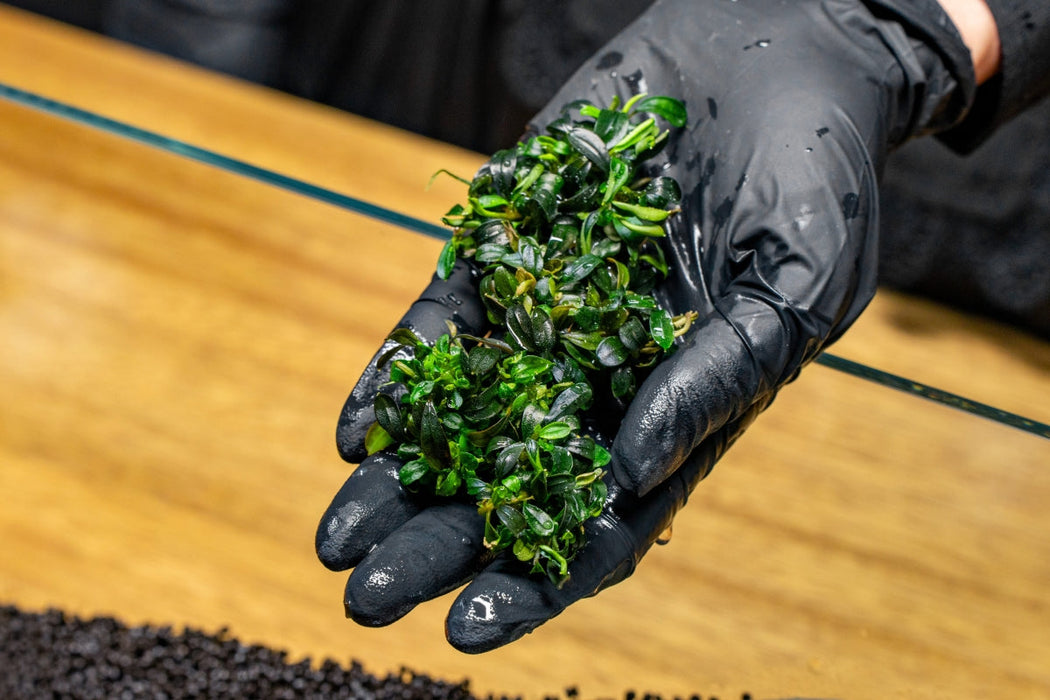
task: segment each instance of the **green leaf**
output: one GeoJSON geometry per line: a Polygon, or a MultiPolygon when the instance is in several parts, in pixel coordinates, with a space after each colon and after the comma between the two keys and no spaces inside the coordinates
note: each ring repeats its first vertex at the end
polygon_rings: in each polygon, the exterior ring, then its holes
{"type": "Polygon", "coordinates": [[[549,441],[558,440],[566,437],[571,433],[572,429],[567,423],[560,421],[556,421],[548,424],[542,427],[537,434],[538,438],[549,441]]]}
{"type": "Polygon", "coordinates": [[[543,536],[549,536],[555,531],[555,521],[542,509],[526,501],[522,506],[524,518],[528,525],[529,529],[538,535],[543,536]]]}
{"type": "Polygon", "coordinates": [[[529,561],[533,559],[536,553],[536,548],[519,538],[515,540],[512,548],[512,552],[517,559],[521,561],[529,561]]]}
{"type": "Polygon", "coordinates": [[[388,447],[395,442],[394,438],[377,422],[370,424],[364,439],[364,445],[368,455],[374,454],[388,447]]]}
{"type": "Polygon", "coordinates": [[[611,202],[616,195],[631,177],[631,168],[625,161],[617,157],[613,157],[610,162],[608,178],[606,184],[606,190],[601,204],[604,206],[611,202]]]}
{"type": "Polygon", "coordinates": [[[620,365],[629,358],[629,353],[618,337],[608,336],[599,345],[596,352],[599,362],[606,367],[615,367],[620,365]]]}
{"type": "Polygon", "coordinates": [[[462,482],[458,472],[450,469],[444,472],[438,477],[435,487],[435,494],[442,496],[454,496],[462,482]]]}
{"type": "Polygon", "coordinates": [[[551,361],[535,355],[525,355],[510,365],[510,376],[513,381],[518,384],[525,384],[534,382],[541,375],[547,372],[554,365],[551,361]]]}
{"type": "MultiPolygon", "coordinates": [[[[662,226],[655,224],[647,223],[636,217],[632,216],[628,217],[616,216],[615,219],[617,224],[621,225],[633,233],[653,238],[666,236],[666,232],[662,226]]],[[[620,230],[618,226],[617,230],[620,230]]]]}
{"type": "Polygon", "coordinates": [[[575,331],[561,333],[561,339],[575,346],[592,352],[596,350],[603,338],[601,333],[594,331],[589,332],[575,331]]]}
{"type": "Polygon", "coordinates": [[[489,373],[495,366],[499,359],[499,350],[488,346],[480,346],[470,350],[467,355],[467,370],[472,374],[479,378],[489,373]]]}
{"type": "Polygon", "coordinates": [[[578,127],[572,127],[566,133],[566,138],[573,148],[604,172],[610,168],[610,155],[605,143],[599,135],[590,130],[578,127]]]}
{"type": "Polygon", "coordinates": [[[422,380],[412,388],[409,395],[409,402],[415,404],[431,394],[437,386],[433,380],[422,380]]]}
{"type": "Polygon", "coordinates": [[[641,100],[634,105],[634,111],[638,112],[654,114],[661,117],[673,126],[680,128],[686,125],[688,118],[686,107],[682,101],[667,96],[650,96],[641,100]]]}
{"type": "Polygon", "coordinates": [[[438,258],[437,271],[438,276],[443,280],[447,280],[451,274],[454,265],[456,261],[456,253],[453,240],[449,240],[445,244],[438,258]]]}
{"type": "Polygon", "coordinates": [[[650,333],[653,339],[659,346],[665,350],[669,349],[673,345],[674,339],[674,329],[672,320],[669,313],[662,309],[657,309],[650,314],[650,333]]]}
{"type": "Polygon", "coordinates": [[[613,205],[628,212],[641,220],[657,223],[663,222],[672,212],[668,210],[645,206],[637,205],[619,201],[612,201],[613,205]]]}
{"type": "Polygon", "coordinates": [[[403,485],[409,486],[417,482],[430,472],[430,468],[427,462],[423,459],[417,459],[403,465],[399,471],[399,479],[403,485]]]}

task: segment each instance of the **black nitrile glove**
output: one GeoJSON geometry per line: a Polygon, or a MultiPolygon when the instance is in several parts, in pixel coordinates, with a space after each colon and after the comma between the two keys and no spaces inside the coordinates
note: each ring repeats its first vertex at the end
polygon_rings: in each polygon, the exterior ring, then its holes
{"type": "MultiPolygon", "coordinates": [[[[561,105],[583,96],[598,105],[640,91],[684,99],[691,118],[662,155],[664,173],[679,179],[685,195],[680,216],[673,217],[666,243],[671,276],[656,294],[674,314],[697,309],[701,317],[684,343],[651,374],[628,409],[613,442],[606,513],[587,525],[588,544],[571,564],[569,581],[558,590],[548,580],[526,576],[514,558],[491,557],[482,545],[482,519],[470,505],[427,501],[408,495],[397,481],[397,463],[385,454],[365,459],[361,442],[372,417],[372,397],[383,380],[371,366],[347,402],[338,431],[341,454],[351,463],[364,459],[322,518],[316,539],[319,556],[331,569],[355,568],[346,587],[347,613],[361,623],[377,626],[395,621],[418,603],[471,581],[453,604],[446,623],[449,643],[466,652],[481,652],[511,642],[561,612],[567,605],[626,578],[715,462],[788,381],[856,318],[874,294],[876,275],[876,176],[889,149],[916,135],[949,127],[963,116],[974,88],[969,56],[950,22],[934,2],[902,3],[907,19],[884,3],[849,0],[670,0],[656,4],[585,66],[535,120],[539,126],[554,120],[561,105]]],[[[473,334],[484,330],[484,314],[472,287],[470,268],[462,263],[449,282],[434,281],[403,322],[431,341],[443,331],[446,317],[473,334]]]]}

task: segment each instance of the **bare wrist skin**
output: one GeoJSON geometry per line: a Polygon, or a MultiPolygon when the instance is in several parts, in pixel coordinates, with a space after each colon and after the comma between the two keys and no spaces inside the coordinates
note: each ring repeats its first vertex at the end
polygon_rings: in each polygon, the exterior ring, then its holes
{"type": "Polygon", "coordinates": [[[978,84],[982,84],[999,71],[1001,62],[1001,46],[999,32],[994,18],[985,0],[939,0],[940,4],[956,26],[970,51],[978,84]]]}

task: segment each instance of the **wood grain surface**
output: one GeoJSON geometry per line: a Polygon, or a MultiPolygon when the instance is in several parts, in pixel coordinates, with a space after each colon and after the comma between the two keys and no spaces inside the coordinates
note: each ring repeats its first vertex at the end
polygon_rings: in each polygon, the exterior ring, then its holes
{"type": "MultiPolygon", "coordinates": [[[[448,647],[441,628],[449,597],[427,603],[391,627],[367,630],[342,618],[343,575],[326,571],[315,559],[311,545],[319,515],[351,469],[334,452],[334,426],[343,398],[376,346],[428,279],[440,242],[26,108],[0,102],[0,581],[0,603],[117,616],[127,622],[219,629],[302,656],[359,660],[375,674],[405,666],[450,680],[470,679],[474,691],[541,697],[576,685],[584,698],[621,697],[627,691],[765,698],[1050,698],[1050,441],[818,366],[805,370],[703,483],[675,523],[671,543],[653,550],[630,580],[574,607],[530,636],[497,652],[469,657],[448,647]]],[[[433,221],[461,195],[453,181],[424,186],[440,166],[470,173],[481,157],[0,8],[0,80],[433,221]]],[[[834,353],[1045,421],[1050,420],[1050,346],[1028,336],[903,296],[881,292],[869,311],[834,349],[834,353]]]]}

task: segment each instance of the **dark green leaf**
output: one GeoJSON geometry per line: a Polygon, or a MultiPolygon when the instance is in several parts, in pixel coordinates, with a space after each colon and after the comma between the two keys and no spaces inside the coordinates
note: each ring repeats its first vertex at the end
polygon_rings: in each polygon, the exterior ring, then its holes
{"type": "Polygon", "coordinates": [[[409,402],[415,404],[431,394],[437,386],[433,380],[424,380],[421,381],[413,387],[409,395],[409,402]]]}
{"type": "Polygon", "coordinates": [[[549,221],[557,215],[557,196],[563,184],[562,178],[554,173],[543,173],[524,201],[536,207],[544,216],[549,221]]]}
{"type": "Polygon", "coordinates": [[[415,483],[425,476],[430,470],[428,463],[422,459],[418,459],[407,463],[402,466],[399,471],[399,479],[401,483],[407,486],[415,483]]]}
{"type": "Polygon", "coordinates": [[[534,432],[542,423],[546,417],[546,411],[535,404],[529,404],[522,413],[521,424],[521,434],[526,437],[532,436],[534,432]]]}
{"type": "Polygon", "coordinates": [[[636,383],[633,371],[630,367],[619,367],[613,373],[610,380],[610,385],[613,395],[618,398],[627,398],[632,397],[636,389],[636,383]]]}
{"type": "Polygon", "coordinates": [[[508,340],[512,346],[521,350],[534,351],[536,347],[531,316],[522,304],[516,304],[508,309],[505,322],[508,332],[508,340]]]}
{"type": "Polygon", "coordinates": [[[527,530],[529,526],[525,518],[521,513],[512,506],[504,504],[497,507],[495,512],[499,520],[516,536],[527,530]]]}
{"type": "Polygon", "coordinates": [[[636,352],[644,345],[648,342],[649,337],[641,322],[635,317],[630,317],[620,326],[618,334],[619,339],[627,350],[632,353],[636,352]]]}
{"type": "Polygon", "coordinates": [[[386,340],[390,342],[394,342],[407,347],[415,347],[423,342],[414,332],[407,328],[403,327],[399,327],[393,331],[387,336],[386,340]]]}
{"type": "Polygon", "coordinates": [[[574,313],[573,319],[577,327],[582,331],[595,331],[598,327],[600,316],[598,310],[590,306],[583,306],[574,313]]]}
{"type": "Polygon", "coordinates": [[[596,242],[592,245],[591,254],[601,258],[608,258],[616,255],[620,252],[622,245],[620,241],[610,238],[606,238],[596,242]]]}
{"type": "Polygon", "coordinates": [[[566,388],[558,395],[552,403],[547,416],[548,420],[555,421],[565,416],[572,415],[589,407],[593,394],[591,387],[584,383],[577,383],[566,388]]]}
{"type": "Polygon", "coordinates": [[[572,196],[567,198],[561,203],[560,210],[567,212],[579,212],[592,210],[598,206],[601,200],[601,195],[598,183],[589,183],[577,190],[572,196]]]}
{"type": "Polygon", "coordinates": [[[596,350],[603,337],[599,332],[593,332],[571,331],[561,333],[561,339],[575,346],[592,352],[596,350]]]}
{"type": "Polygon", "coordinates": [[[488,162],[488,166],[496,192],[508,197],[514,185],[514,176],[517,160],[517,153],[515,149],[505,149],[496,152],[488,162]]]}
{"type": "Polygon", "coordinates": [[[512,241],[511,236],[513,229],[511,225],[504,220],[496,219],[489,219],[480,224],[473,234],[473,238],[478,245],[493,244],[497,244],[510,247],[512,241]]]}
{"type": "Polygon", "coordinates": [[[541,353],[547,353],[554,347],[557,337],[553,322],[550,317],[541,309],[536,308],[531,315],[533,330],[533,341],[537,350],[541,353]]]}
{"type": "Polygon", "coordinates": [[[663,209],[677,205],[681,201],[682,195],[678,182],[673,178],[665,176],[659,176],[654,178],[648,183],[643,191],[642,201],[646,206],[663,209]]]}
{"type": "Polygon", "coordinates": [[[552,224],[551,234],[547,244],[547,256],[552,257],[559,256],[572,245],[574,244],[577,237],[578,229],[578,224],[570,217],[560,217],[552,224]]]}
{"type": "Polygon", "coordinates": [[[522,504],[522,508],[524,516],[530,530],[541,536],[549,536],[554,532],[555,526],[555,521],[543,510],[527,502],[522,504]]]}
{"type": "Polygon", "coordinates": [[[602,258],[591,254],[587,254],[581,256],[568,265],[562,272],[561,283],[566,286],[570,286],[584,279],[596,268],[602,264],[602,258]]]}
{"type": "Polygon", "coordinates": [[[608,171],[610,164],[610,158],[608,150],[601,137],[590,130],[578,127],[572,127],[566,133],[566,138],[573,148],[603,171],[608,171]]]}
{"type": "Polygon", "coordinates": [[[515,470],[525,446],[523,442],[517,442],[509,445],[502,449],[496,458],[494,464],[495,475],[501,479],[515,470]]]}
{"type": "Polygon", "coordinates": [[[387,394],[377,393],[374,402],[374,410],[377,422],[391,438],[400,441],[404,441],[406,437],[400,409],[397,402],[387,394]]]}
{"type": "MultiPolygon", "coordinates": [[[[551,474],[564,474],[568,475],[572,470],[573,464],[573,459],[568,449],[562,446],[554,446],[551,450],[551,474]]],[[[550,479],[554,477],[548,477],[548,486],[551,484],[550,479]]]]}
{"type": "Polygon", "coordinates": [[[597,135],[610,145],[614,144],[627,133],[629,126],[629,116],[620,110],[616,110],[602,109],[596,120],[594,130],[597,135]]]}
{"type": "Polygon", "coordinates": [[[596,352],[599,362],[606,367],[616,367],[626,361],[629,357],[629,353],[618,337],[608,336],[599,345],[596,352]]]}
{"type": "Polygon", "coordinates": [[[494,243],[487,243],[479,246],[474,256],[478,262],[486,264],[498,261],[510,253],[510,249],[505,245],[494,243]]]}
{"type": "Polygon", "coordinates": [[[424,406],[421,418],[420,431],[420,445],[425,457],[432,467],[439,470],[448,464],[450,457],[447,437],[436,410],[433,402],[427,401],[424,406]]]}
{"type": "Polygon", "coordinates": [[[559,496],[571,492],[576,488],[574,475],[566,473],[550,475],[547,480],[547,491],[550,496],[559,496]]]}
{"type": "Polygon", "coordinates": [[[529,273],[536,277],[542,274],[544,263],[543,255],[540,249],[529,241],[523,240],[519,246],[519,253],[521,257],[522,265],[529,273]]]}

